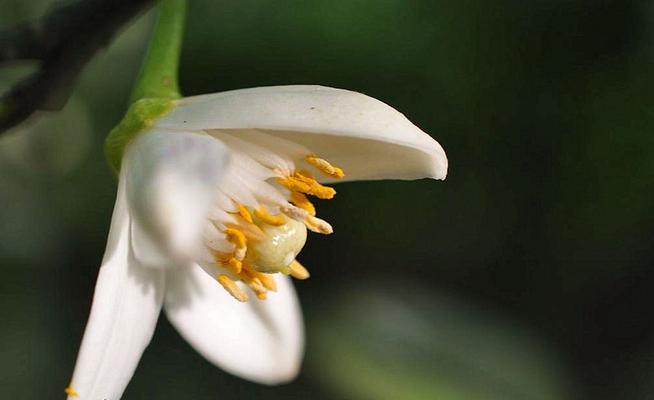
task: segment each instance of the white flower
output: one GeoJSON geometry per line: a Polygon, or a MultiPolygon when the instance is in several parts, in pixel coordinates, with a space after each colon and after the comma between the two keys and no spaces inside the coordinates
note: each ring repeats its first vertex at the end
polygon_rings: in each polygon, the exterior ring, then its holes
{"type": "Polygon", "coordinates": [[[240,90],[177,100],[172,111],[156,121],[155,126],[138,136],[126,149],[119,178],[118,193],[105,254],[99,274],[92,308],[70,386],[66,390],[70,398],[119,400],[152,336],[162,304],[168,318],[186,340],[209,361],[231,373],[260,383],[273,384],[288,381],[297,375],[303,351],[303,326],[300,308],[288,274],[304,280],[309,274],[295,259],[306,239],[306,229],[331,234],[331,225],[315,216],[315,210],[306,195],[333,198],[334,190],[318,183],[338,180],[446,178],[447,159],[440,145],[390,106],[359,93],[317,86],[283,86],[240,90]]]}

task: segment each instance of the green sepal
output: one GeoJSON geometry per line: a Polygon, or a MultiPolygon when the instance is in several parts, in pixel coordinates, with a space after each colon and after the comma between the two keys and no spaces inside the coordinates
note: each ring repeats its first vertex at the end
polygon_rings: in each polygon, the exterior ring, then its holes
{"type": "Polygon", "coordinates": [[[120,170],[121,162],[125,150],[128,144],[137,136],[152,127],[157,119],[165,115],[172,110],[174,100],[167,98],[145,98],[136,101],[131,105],[123,118],[117,126],[111,130],[105,141],[105,155],[111,168],[117,175],[120,170]]]}

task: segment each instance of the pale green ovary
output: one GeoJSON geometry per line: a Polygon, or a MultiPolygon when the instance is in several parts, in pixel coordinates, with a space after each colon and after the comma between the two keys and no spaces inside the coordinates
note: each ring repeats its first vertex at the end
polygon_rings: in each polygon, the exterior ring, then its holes
{"type": "Polygon", "coordinates": [[[304,224],[287,217],[287,222],[282,225],[276,226],[265,224],[257,224],[265,234],[265,238],[260,240],[249,243],[247,257],[253,268],[259,272],[270,273],[280,272],[286,274],[290,273],[290,265],[305,244],[307,235],[307,230],[304,224]]]}

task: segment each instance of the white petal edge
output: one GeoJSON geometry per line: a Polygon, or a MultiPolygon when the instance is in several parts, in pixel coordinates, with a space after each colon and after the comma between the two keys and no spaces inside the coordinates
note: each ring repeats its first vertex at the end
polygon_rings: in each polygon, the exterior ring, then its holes
{"type": "Polygon", "coordinates": [[[206,134],[200,133],[154,130],[140,135],[128,148],[122,167],[126,172],[128,205],[134,222],[132,227],[133,246],[137,260],[145,266],[164,268],[190,264],[200,251],[202,233],[206,223],[206,217],[216,196],[219,183],[229,161],[229,156],[223,143],[206,134]]]}
{"type": "Polygon", "coordinates": [[[288,382],[296,376],[300,367],[304,345],[304,331],[300,307],[290,278],[280,275],[275,277],[278,287],[278,292],[270,292],[265,302],[252,297],[248,303],[240,303],[233,298],[213,279],[196,264],[191,268],[186,268],[168,271],[168,286],[164,303],[165,312],[169,320],[189,343],[210,362],[230,373],[255,382],[271,385],[288,382]]]}
{"type": "Polygon", "coordinates": [[[124,174],[121,174],[116,202],[104,258],[98,276],[91,310],[78,356],[70,386],[77,392],[77,396],[69,396],[68,400],[120,399],[134,372],[143,352],[151,340],[162,305],[165,275],[162,271],[143,268],[136,263],[130,253],[129,224],[130,220],[126,202],[124,174]]]}
{"type": "Polygon", "coordinates": [[[253,88],[185,98],[178,100],[172,112],[157,121],[157,126],[172,129],[197,130],[260,130],[301,144],[323,157],[345,169],[347,180],[376,179],[413,179],[425,177],[443,180],[447,174],[448,162],[444,150],[436,141],[409,121],[405,116],[385,103],[360,93],[327,87],[298,85],[253,88]]]}

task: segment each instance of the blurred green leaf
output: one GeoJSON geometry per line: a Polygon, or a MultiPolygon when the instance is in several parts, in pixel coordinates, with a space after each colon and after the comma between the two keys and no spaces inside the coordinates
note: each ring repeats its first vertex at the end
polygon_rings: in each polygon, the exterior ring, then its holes
{"type": "Polygon", "coordinates": [[[509,400],[562,400],[574,398],[569,386],[569,376],[564,372],[567,367],[557,360],[555,345],[543,341],[523,326],[487,310],[438,293],[413,282],[374,281],[368,288],[333,296],[328,303],[332,305],[318,314],[311,314],[310,349],[311,371],[326,387],[345,398],[366,400],[370,399],[509,400]]]}

